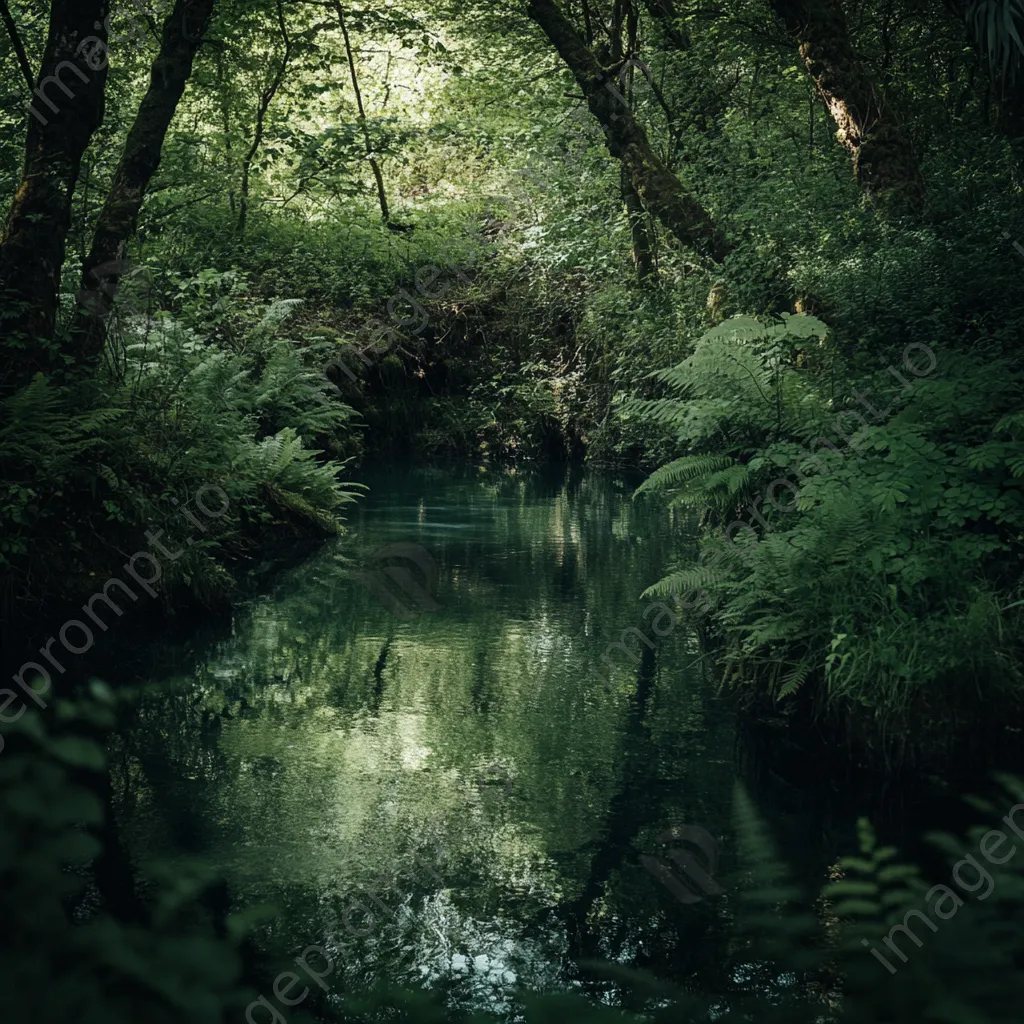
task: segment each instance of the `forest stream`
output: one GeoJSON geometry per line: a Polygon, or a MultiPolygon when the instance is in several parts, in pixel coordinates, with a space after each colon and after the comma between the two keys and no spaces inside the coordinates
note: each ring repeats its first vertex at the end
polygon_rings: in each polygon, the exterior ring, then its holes
{"type": "Polygon", "coordinates": [[[304,0],[0,0],[0,951],[6,1024],[1021,1024],[1024,981],[1024,662],[1024,0],[304,0]]]}
{"type": "MultiPolygon", "coordinates": [[[[596,956],[677,980],[720,972],[730,929],[730,873],[735,869],[732,798],[738,770],[732,713],[711,687],[694,636],[682,625],[658,639],[648,625],[649,647],[631,635],[628,650],[608,650],[649,604],[636,599],[665,552],[665,511],[632,500],[630,481],[597,472],[566,470],[489,473],[468,469],[381,470],[365,478],[371,488],[347,535],[277,579],[273,588],[237,608],[231,630],[197,638],[177,671],[165,675],[112,759],[126,831],[137,859],[198,858],[226,880],[237,905],[276,907],[264,939],[282,958],[321,942],[332,951],[339,989],[368,984],[382,974],[395,982],[440,985],[467,1008],[507,1011],[516,988],[600,987],[574,961],[596,956]],[[673,829],[701,854],[690,878],[668,857],[673,829]],[[398,586],[382,587],[388,564],[396,565],[398,586]]],[[[808,891],[823,881],[821,824],[790,810],[780,839],[805,846],[808,891]]]]}

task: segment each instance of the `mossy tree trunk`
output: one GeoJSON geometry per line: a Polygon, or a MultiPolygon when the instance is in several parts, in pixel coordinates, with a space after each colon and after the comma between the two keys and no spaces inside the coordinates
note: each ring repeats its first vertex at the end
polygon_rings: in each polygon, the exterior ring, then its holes
{"type": "Polygon", "coordinates": [[[588,108],[601,125],[609,152],[620,161],[644,208],[657,219],[683,244],[720,261],[730,251],[723,236],[709,214],[683,187],[680,181],[654,151],[643,126],[638,123],[619,89],[620,83],[615,69],[604,68],[553,0],[529,0],[528,14],[545,33],[573,75],[586,97],[588,108]]]}
{"type": "Polygon", "coordinates": [[[128,136],[94,232],[90,251],[83,267],[82,286],[84,301],[80,303],[73,331],[72,348],[76,361],[87,364],[101,354],[105,343],[107,317],[112,307],[124,266],[123,262],[127,245],[134,232],[148,187],[159,166],[165,138],[191,74],[195,57],[211,19],[216,0],[176,0],[163,25],[160,49],[151,67],[150,81],[128,136]]]}
{"type": "Polygon", "coordinates": [[[843,11],[836,0],[772,0],[772,8],[798,46],[801,58],[837,128],[837,138],[851,156],[856,180],[863,191],[895,212],[918,212],[923,204],[924,184],[910,139],[890,109],[886,107],[879,90],[854,52],[843,11]]]}
{"type": "Polygon", "coordinates": [[[657,264],[654,255],[651,233],[648,227],[647,216],[639,197],[623,166],[621,173],[621,191],[630,227],[633,257],[638,281],[642,286],[656,284],[659,276],[657,264]]]}
{"type": "Polygon", "coordinates": [[[5,350],[0,371],[0,386],[9,391],[27,382],[36,371],[49,372],[60,363],[54,337],[59,301],[60,280],[71,221],[72,200],[84,152],[103,119],[108,60],[107,43],[109,0],[53,0],[42,67],[30,106],[24,168],[0,243],[0,318],[5,350]]]}

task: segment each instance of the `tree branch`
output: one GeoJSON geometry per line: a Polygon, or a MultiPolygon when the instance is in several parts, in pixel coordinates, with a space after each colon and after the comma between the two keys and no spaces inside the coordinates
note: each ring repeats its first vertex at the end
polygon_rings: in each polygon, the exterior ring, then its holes
{"type": "Polygon", "coordinates": [[[386,225],[390,223],[390,215],[385,186],[380,166],[374,155],[361,92],[359,85],[354,53],[340,0],[335,0],[334,5],[342,33],[354,92],[357,104],[358,114],[366,152],[366,157],[371,167],[376,184],[382,217],[386,225]]]}
{"type": "Polygon", "coordinates": [[[636,119],[617,88],[609,69],[603,67],[594,52],[588,47],[554,0],[529,0],[528,15],[543,31],[569,69],[586,98],[591,113],[601,125],[610,154],[622,162],[644,207],[654,216],[682,243],[720,262],[731,248],[710,216],[654,151],[644,128],[636,119]]]}
{"type": "Polygon", "coordinates": [[[10,10],[7,0],[0,0],[0,17],[3,21],[10,39],[30,95],[31,95],[35,86],[35,81],[25,48],[10,10]]]}

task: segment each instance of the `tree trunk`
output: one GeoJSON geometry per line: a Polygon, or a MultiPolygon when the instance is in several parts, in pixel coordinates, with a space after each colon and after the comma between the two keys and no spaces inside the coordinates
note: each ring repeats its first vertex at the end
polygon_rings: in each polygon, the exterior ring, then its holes
{"type": "Polygon", "coordinates": [[[83,266],[82,295],[88,300],[80,303],[73,331],[73,353],[79,363],[90,362],[102,353],[106,337],[106,317],[112,307],[120,277],[124,270],[123,260],[127,244],[134,232],[148,186],[159,166],[165,137],[191,74],[195,57],[211,18],[216,0],[176,0],[163,25],[160,49],[152,65],[148,89],[140,104],[96,226],[89,254],[83,266]]]}
{"type": "MultiPolygon", "coordinates": [[[[229,182],[231,179],[232,148],[231,133],[231,110],[230,97],[225,86],[225,52],[222,48],[218,56],[217,74],[217,90],[220,109],[226,159],[228,167],[227,172],[229,182]]],[[[229,209],[234,218],[236,212],[236,196],[234,187],[228,186],[229,209]]]]}
{"type": "Polygon", "coordinates": [[[797,45],[805,66],[837,127],[837,138],[851,156],[857,182],[865,193],[894,212],[918,212],[923,204],[924,184],[912,146],[902,127],[884,104],[876,86],[858,60],[851,43],[844,15],[836,0],[772,0],[772,7],[797,45]]]}
{"type": "Polygon", "coordinates": [[[103,119],[107,65],[107,23],[110,0],[53,0],[42,69],[31,107],[24,168],[0,244],[0,301],[5,314],[0,323],[8,348],[0,373],[0,386],[7,390],[24,384],[35,372],[52,370],[59,362],[53,343],[59,299],[60,278],[71,221],[72,200],[84,152],[103,119]]]}
{"type": "Polygon", "coordinates": [[[638,281],[641,285],[654,284],[658,278],[658,269],[654,258],[651,236],[648,229],[647,218],[638,194],[623,167],[621,171],[621,191],[630,227],[634,264],[636,268],[638,281]]]}
{"type": "Polygon", "coordinates": [[[553,0],[530,0],[528,14],[543,30],[573,74],[586,97],[589,109],[601,124],[609,152],[621,162],[644,207],[666,227],[680,242],[720,262],[730,249],[710,216],[696,200],[686,192],[678,179],[654,151],[643,127],[636,120],[618,89],[618,80],[615,74],[603,68],[553,0]]]}
{"type": "Polygon", "coordinates": [[[334,2],[335,9],[343,35],[350,75],[357,104],[358,115],[366,153],[376,184],[379,204],[383,220],[387,225],[390,221],[390,212],[381,168],[374,155],[357,73],[354,55],[341,2],[334,2]]]}
{"type": "MultiPolygon", "coordinates": [[[[653,253],[652,239],[648,224],[648,219],[639,195],[628,176],[624,166],[620,164],[620,188],[630,227],[633,257],[638,283],[642,286],[657,284],[658,270],[653,253]]],[[[616,60],[639,52],[639,21],[637,8],[633,2],[624,5],[617,3],[613,20],[613,52],[616,60]],[[626,29],[626,46],[623,52],[622,37],[623,21],[626,29]]],[[[634,69],[631,65],[627,70],[625,97],[631,112],[633,108],[633,91],[634,69]]]]}
{"type": "Polygon", "coordinates": [[[257,116],[253,141],[243,161],[243,170],[239,196],[239,216],[236,230],[240,236],[245,234],[248,216],[251,168],[263,140],[267,112],[283,82],[291,58],[292,44],[285,19],[282,0],[278,0],[277,5],[278,22],[284,45],[284,52],[280,64],[271,81],[261,95],[257,110],[257,116]]]}

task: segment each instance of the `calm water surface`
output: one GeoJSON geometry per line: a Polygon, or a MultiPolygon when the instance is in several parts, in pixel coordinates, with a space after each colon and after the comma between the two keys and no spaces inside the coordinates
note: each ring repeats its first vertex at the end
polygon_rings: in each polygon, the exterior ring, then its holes
{"type": "MultiPolygon", "coordinates": [[[[444,986],[456,1003],[507,1010],[517,987],[583,989],[615,1002],[615,984],[593,980],[576,961],[597,956],[692,985],[722,986],[738,885],[731,803],[738,772],[732,715],[714,695],[692,634],[681,624],[648,649],[633,636],[634,659],[606,650],[634,625],[655,636],[638,595],[672,562],[672,537],[687,538],[669,512],[632,502],[634,483],[594,473],[401,470],[366,475],[371,492],[352,515],[349,534],[276,579],[274,589],[238,606],[230,630],[199,637],[172,677],[155,679],[167,696],[149,698],[117,754],[121,814],[137,856],[177,864],[197,859],[227,879],[234,906],[272,906],[255,938],[275,956],[293,957],[312,943],[328,947],[337,965],[330,982],[340,988],[377,979],[444,986]],[[665,833],[688,826],[704,828],[720,846],[713,884],[683,871],[666,856],[665,833]],[[656,857],[684,886],[681,901],[642,858],[656,857]]],[[[817,886],[828,859],[797,814],[780,819],[791,849],[808,851],[807,881],[817,886]]]]}

